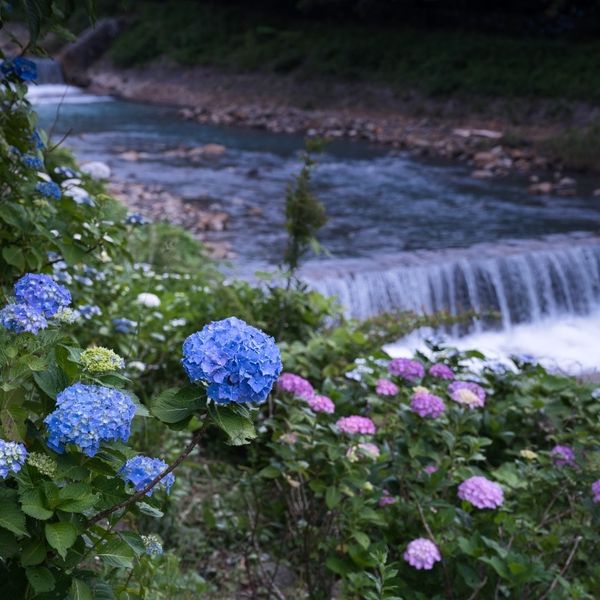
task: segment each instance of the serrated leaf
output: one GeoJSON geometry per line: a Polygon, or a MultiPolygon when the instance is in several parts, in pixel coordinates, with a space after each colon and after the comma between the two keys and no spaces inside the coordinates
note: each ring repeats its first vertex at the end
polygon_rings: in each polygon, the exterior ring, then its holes
{"type": "Polygon", "coordinates": [[[205,405],[205,399],[200,389],[196,387],[188,387],[184,388],[173,388],[165,390],[150,402],[150,412],[161,421],[168,424],[174,424],[184,420],[192,415],[205,405]]]}
{"type": "Polygon", "coordinates": [[[47,552],[46,546],[44,540],[37,538],[38,539],[33,539],[25,544],[21,553],[21,564],[26,567],[41,564],[45,560],[47,552]]]}
{"type": "Polygon", "coordinates": [[[93,596],[92,591],[86,582],[85,582],[80,579],[73,579],[70,591],[71,596],[73,600],[94,600],[93,596]]]}
{"type": "Polygon", "coordinates": [[[14,535],[8,531],[0,528],[0,558],[5,560],[14,556],[18,553],[19,550],[17,541],[14,535]]]}
{"type": "Polygon", "coordinates": [[[17,503],[16,492],[13,494],[7,493],[13,490],[3,490],[2,496],[0,498],[0,527],[8,530],[18,535],[27,535],[25,515],[20,509],[17,503]]]}
{"type": "Polygon", "coordinates": [[[110,540],[101,546],[96,553],[107,565],[116,567],[133,568],[133,560],[135,557],[135,552],[127,543],[120,539],[116,538],[111,540],[110,540]]]}
{"type": "Polygon", "coordinates": [[[46,538],[50,546],[56,550],[61,556],[64,559],[66,555],[66,551],[74,544],[77,538],[77,531],[71,523],[63,522],[56,523],[50,523],[45,525],[45,532],[46,538]]]}
{"type": "Polygon", "coordinates": [[[20,499],[23,512],[32,517],[39,520],[46,520],[52,517],[53,511],[47,507],[43,493],[41,489],[31,489],[23,492],[20,499]]]}
{"type": "Polygon", "coordinates": [[[229,439],[229,444],[235,446],[248,444],[257,437],[253,422],[248,417],[238,413],[232,408],[224,406],[219,406],[211,405],[209,408],[209,413],[214,423],[228,435],[229,439]]]}

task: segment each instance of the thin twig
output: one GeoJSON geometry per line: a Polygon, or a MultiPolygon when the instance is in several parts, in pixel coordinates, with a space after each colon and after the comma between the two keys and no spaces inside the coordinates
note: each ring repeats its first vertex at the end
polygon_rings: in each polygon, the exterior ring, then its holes
{"type": "Polygon", "coordinates": [[[487,583],[488,580],[487,575],[480,583],[467,600],[475,600],[479,594],[480,591],[484,588],[487,583]]]}
{"type": "Polygon", "coordinates": [[[97,514],[88,521],[91,525],[107,517],[115,511],[125,508],[141,499],[155,486],[165,477],[182,463],[198,444],[201,438],[202,429],[198,429],[194,434],[191,441],[180,456],[173,463],[157,476],[143,488],[125,500],[97,514]]]}
{"type": "Polygon", "coordinates": [[[573,560],[578,547],[582,540],[584,536],[577,536],[574,543],[570,553],[565,564],[558,575],[556,576],[547,592],[539,600],[544,600],[549,597],[551,593],[558,584],[560,578],[563,577],[566,572],[570,566],[573,560]]]}

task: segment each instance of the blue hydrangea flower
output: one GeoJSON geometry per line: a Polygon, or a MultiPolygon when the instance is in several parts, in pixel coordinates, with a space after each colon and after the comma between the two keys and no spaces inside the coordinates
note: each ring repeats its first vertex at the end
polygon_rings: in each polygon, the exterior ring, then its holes
{"type": "Polygon", "coordinates": [[[135,213],[130,213],[125,220],[125,224],[132,225],[143,225],[148,224],[151,222],[143,216],[139,214],[135,213]]]}
{"type": "Polygon", "coordinates": [[[62,194],[60,186],[54,182],[49,182],[45,181],[36,183],[35,190],[42,195],[48,198],[51,198],[56,200],[60,200],[62,194]]]}
{"type": "Polygon", "coordinates": [[[131,423],[136,411],[133,401],[122,391],[104,386],[76,383],[62,391],[56,398],[57,408],[44,420],[49,433],[47,445],[58,453],[63,453],[65,444],[75,444],[85,454],[91,457],[98,452],[101,442],[120,440],[126,442],[130,434],[131,423]]]}
{"type": "Polygon", "coordinates": [[[162,542],[158,536],[154,534],[148,535],[142,535],[141,538],[144,544],[146,554],[152,556],[157,556],[163,554],[163,549],[162,542]]]}
{"type": "Polygon", "coordinates": [[[6,76],[14,75],[19,79],[23,81],[35,81],[38,75],[37,70],[37,65],[31,60],[21,57],[17,57],[13,59],[3,61],[0,67],[2,74],[6,76]]]}
{"type": "Polygon", "coordinates": [[[83,305],[77,308],[79,313],[80,313],[81,317],[86,320],[91,320],[94,316],[98,316],[102,314],[100,307],[93,305],[83,305]]]}
{"type": "Polygon", "coordinates": [[[44,166],[41,158],[35,155],[31,154],[22,154],[21,159],[22,163],[27,167],[38,170],[42,170],[44,166]]]}
{"type": "Polygon", "coordinates": [[[4,328],[17,333],[22,333],[27,332],[37,334],[41,329],[45,329],[48,325],[47,321],[43,314],[35,308],[25,304],[7,304],[0,312],[0,323],[4,328]]]}
{"type": "Polygon", "coordinates": [[[39,150],[43,149],[44,147],[44,142],[41,136],[40,132],[36,127],[33,131],[32,135],[30,136],[30,140],[34,149],[39,150]]]}
{"type": "Polygon", "coordinates": [[[16,473],[20,471],[27,457],[27,452],[25,446],[21,443],[10,441],[0,440],[0,478],[5,479],[7,478],[10,472],[16,473]]]}
{"type": "Polygon", "coordinates": [[[29,273],[20,278],[15,285],[14,290],[15,297],[19,303],[28,305],[43,313],[45,317],[50,317],[57,313],[59,309],[67,307],[71,302],[71,294],[67,289],[54,281],[50,276],[43,274],[35,274],[29,273]]]}
{"type": "MultiPolygon", "coordinates": [[[[122,468],[120,472],[123,479],[133,485],[135,490],[139,491],[143,489],[153,480],[165,470],[168,466],[163,460],[139,455],[128,460],[122,468]]],[[[175,480],[173,473],[169,473],[155,486],[146,493],[146,496],[151,496],[158,487],[164,488],[168,493],[175,480]]]]}
{"type": "Polygon", "coordinates": [[[127,334],[133,331],[137,326],[137,322],[126,318],[116,318],[111,320],[116,332],[120,333],[127,334]]]}
{"type": "Polygon", "coordinates": [[[210,323],[201,330],[188,337],[183,344],[183,367],[192,382],[204,382],[208,384],[208,397],[218,403],[260,403],[265,401],[278,377],[282,369],[281,357],[274,338],[234,317],[210,323]]]}
{"type": "Polygon", "coordinates": [[[69,167],[62,166],[54,168],[54,172],[58,179],[63,180],[77,178],[78,174],[74,170],[69,167]]]}

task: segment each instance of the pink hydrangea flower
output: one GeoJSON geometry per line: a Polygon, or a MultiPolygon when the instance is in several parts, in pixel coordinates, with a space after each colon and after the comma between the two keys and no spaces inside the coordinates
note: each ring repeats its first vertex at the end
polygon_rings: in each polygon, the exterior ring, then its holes
{"type": "Polygon", "coordinates": [[[430,366],[428,373],[433,377],[442,378],[440,379],[450,380],[454,379],[454,373],[452,369],[448,366],[442,363],[438,363],[430,366]]]}
{"type": "Polygon", "coordinates": [[[375,444],[370,442],[360,442],[357,447],[359,452],[365,456],[373,460],[377,459],[380,455],[380,451],[379,447],[375,444]]]}
{"type": "Polygon", "coordinates": [[[503,490],[500,485],[481,476],[474,476],[460,483],[458,490],[458,497],[470,503],[477,508],[484,509],[493,509],[502,505],[504,500],[503,490]]]}
{"type": "Polygon", "coordinates": [[[408,381],[411,381],[423,378],[425,374],[424,366],[419,362],[415,360],[404,358],[396,358],[391,361],[388,366],[389,372],[393,375],[398,376],[408,381]]]}
{"type": "Polygon", "coordinates": [[[432,464],[428,465],[423,469],[426,474],[431,475],[436,472],[438,471],[438,467],[436,465],[432,464]]]}
{"type": "Polygon", "coordinates": [[[315,394],[313,386],[311,385],[309,381],[298,375],[291,373],[284,372],[280,376],[277,382],[277,386],[280,391],[291,393],[303,399],[309,399],[315,394]]]}
{"type": "Polygon", "coordinates": [[[560,445],[556,445],[551,452],[555,465],[559,467],[570,466],[576,466],[575,453],[571,447],[567,446],[560,445]]]}
{"type": "Polygon", "coordinates": [[[384,396],[391,396],[396,395],[399,391],[398,386],[391,381],[387,379],[381,379],[377,380],[376,387],[376,394],[384,396]]]}
{"type": "Polygon", "coordinates": [[[454,401],[471,409],[484,407],[485,403],[486,394],[484,389],[476,383],[459,381],[455,381],[448,386],[448,392],[454,401]]]}
{"type": "Polygon", "coordinates": [[[352,415],[354,416],[342,417],[336,422],[336,426],[343,432],[352,435],[356,434],[371,435],[375,434],[376,428],[372,420],[367,417],[352,415]]]}
{"type": "Polygon", "coordinates": [[[441,398],[432,394],[428,391],[420,390],[413,394],[411,401],[411,410],[423,418],[437,418],[443,414],[445,410],[445,404],[441,398]]]}
{"type": "Polygon", "coordinates": [[[333,402],[329,397],[321,395],[315,395],[307,399],[308,404],[312,411],[316,413],[324,413],[331,414],[335,412],[335,406],[333,402]]]}
{"type": "Polygon", "coordinates": [[[394,504],[399,500],[397,498],[389,494],[388,490],[384,489],[383,491],[383,495],[379,498],[378,503],[379,507],[383,507],[394,504]]]}
{"type": "Polygon", "coordinates": [[[424,538],[417,538],[409,543],[403,557],[406,562],[416,569],[421,570],[430,570],[434,568],[435,563],[441,561],[442,557],[438,548],[431,540],[424,538]]]}
{"type": "Polygon", "coordinates": [[[592,493],[594,494],[593,499],[594,503],[599,503],[600,501],[600,480],[596,480],[592,485],[592,493]]]}

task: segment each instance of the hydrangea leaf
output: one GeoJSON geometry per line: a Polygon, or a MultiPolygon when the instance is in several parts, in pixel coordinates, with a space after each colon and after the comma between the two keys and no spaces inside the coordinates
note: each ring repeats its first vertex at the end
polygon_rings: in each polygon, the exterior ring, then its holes
{"type": "Polygon", "coordinates": [[[153,415],[161,421],[168,424],[175,424],[185,420],[199,410],[205,403],[205,399],[198,387],[192,386],[181,388],[171,388],[164,391],[151,401],[150,406],[150,410],[153,415]]]}
{"type": "Polygon", "coordinates": [[[209,408],[209,413],[214,423],[228,435],[230,445],[238,446],[247,444],[257,437],[254,425],[249,417],[234,409],[234,408],[211,405],[209,408]]]}
{"type": "Polygon", "coordinates": [[[26,567],[38,565],[45,561],[47,550],[44,540],[40,538],[37,538],[30,541],[24,545],[21,555],[21,564],[26,567]]]}
{"type": "Polygon", "coordinates": [[[50,523],[45,525],[45,532],[46,538],[51,547],[55,549],[61,556],[64,560],[67,551],[75,542],[77,538],[77,530],[71,523],[63,522],[59,522],[57,523],[50,523]]]}
{"type": "Polygon", "coordinates": [[[0,527],[8,530],[18,535],[27,535],[25,519],[25,515],[20,509],[17,503],[17,495],[14,490],[2,489],[0,495],[0,527]]]}
{"type": "Polygon", "coordinates": [[[49,569],[45,567],[33,567],[26,569],[26,573],[27,579],[36,594],[40,594],[53,591],[55,586],[55,581],[54,577],[49,569]]]}
{"type": "Polygon", "coordinates": [[[25,491],[21,496],[21,504],[23,512],[32,517],[39,520],[45,520],[51,518],[54,512],[45,505],[45,500],[41,489],[31,489],[25,491]]]}
{"type": "Polygon", "coordinates": [[[70,591],[70,594],[73,600],[93,600],[93,596],[92,591],[89,586],[85,582],[80,579],[73,579],[70,591]]]}
{"type": "Polygon", "coordinates": [[[109,540],[99,548],[96,554],[102,559],[105,564],[116,567],[131,568],[133,567],[133,561],[135,557],[135,551],[124,541],[118,538],[114,538],[109,540]]]}

